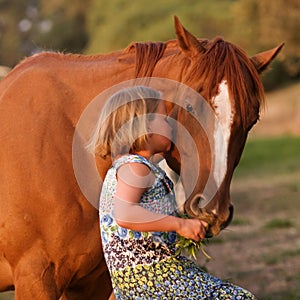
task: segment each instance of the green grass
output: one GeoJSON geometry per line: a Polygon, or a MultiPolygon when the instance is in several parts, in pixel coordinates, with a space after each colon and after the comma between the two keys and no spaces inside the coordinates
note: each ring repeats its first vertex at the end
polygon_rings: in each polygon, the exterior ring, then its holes
{"type": "MultiPolygon", "coordinates": [[[[282,174],[298,172],[300,171],[300,137],[290,137],[286,136],[282,137],[261,139],[256,139],[247,141],[241,160],[235,172],[235,177],[244,177],[267,176],[271,174],[282,174]]],[[[292,188],[299,188],[298,186],[292,188]]]]}
{"type": "Polygon", "coordinates": [[[267,295],[262,298],[261,300],[300,300],[300,293],[297,291],[282,291],[282,292],[271,295],[267,295]]]}
{"type": "Polygon", "coordinates": [[[262,257],[264,261],[267,265],[274,265],[284,261],[292,257],[296,256],[300,256],[300,247],[297,248],[285,250],[279,252],[266,255],[262,255],[264,256],[262,257]]]}
{"type": "Polygon", "coordinates": [[[292,222],[290,220],[280,219],[272,219],[266,223],[264,227],[267,229],[277,229],[286,228],[290,228],[294,226],[292,222]]]}
{"type": "Polygon", "coordinates": [[[287,260],[291,257],[298,256],[300,255],[300,248],[295,248],[297,249],[291,249],[282,251],[277,253],[265,255],[262,256],[263,261],[268,265],[274,265],[287,260]]]}

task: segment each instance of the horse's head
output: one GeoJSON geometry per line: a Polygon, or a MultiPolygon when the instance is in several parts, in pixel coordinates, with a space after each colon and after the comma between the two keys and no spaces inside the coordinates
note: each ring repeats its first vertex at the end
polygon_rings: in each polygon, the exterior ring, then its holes
{"type": "MultiPolygon", "coordinates": [[[[177,56],[177,65],[184,64],[183,70],[177,80],[184,83],[200,93],[203,97],[213,113],[213,117],[203,110],[203,105],[187,97],[176,110],[176,118],[191,135],[195,144],[197,153],[193,153],[197,161],[199,172],[195,181],[191,180],[189,174],[191,170],[195,169],[196,160],[187,160],[183,163],[178,150],[175,146],[173,151],[166,155],[167,164],[177,172],[181,169],[181,176],[185,190],[192,189],[187,197],[184,207],[188,215],[206,220],[209,224],[208,236],[216,235],[231,222],[233,214],[233,207],[230,197],[230,185],[234,170],[239,162],[249,131],[259,118],[260,107],[264,98],[263,88],[259,75],[266,68],[279,52],[283,45],[250,58],[238,47],[219,38],[210,41],[197,39],[182,26],[176,17],[175,19],[175,27],[179,52],[177,56]]],[[[176,144],[184,143],[181,130],[177,130],[176,144]]],[[[183,145],[188,152],[188,145],[183,145]]]]}

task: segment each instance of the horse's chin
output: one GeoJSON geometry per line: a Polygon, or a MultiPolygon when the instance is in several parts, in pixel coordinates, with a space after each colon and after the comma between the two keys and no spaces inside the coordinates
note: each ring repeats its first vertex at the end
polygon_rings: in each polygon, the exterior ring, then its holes
{"type": "Polygon", "coordinates": [[[205,235],[205,238],[208,238],[206,239],[211,238],[215,236],[211,231],[207,231],[205,235]]]}
{"type": "Polygon", "coordinates": [[[214,226],[209,226],[206,232],[205,237],[206,238],[211,238],[216,236],[221,232],[222,228],[221,228],[217,225],[212,225],[214,226]]]}

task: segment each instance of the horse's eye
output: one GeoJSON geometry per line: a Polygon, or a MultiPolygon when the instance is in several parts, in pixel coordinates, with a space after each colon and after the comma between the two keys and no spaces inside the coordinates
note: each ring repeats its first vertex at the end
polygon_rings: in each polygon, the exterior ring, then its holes
{"type": "Polygon", "coordinates": [[[193,110],[193,108],[191,104],[187,104],[186,107],[186,109],[188,112],[192,112],[193,110]]]}

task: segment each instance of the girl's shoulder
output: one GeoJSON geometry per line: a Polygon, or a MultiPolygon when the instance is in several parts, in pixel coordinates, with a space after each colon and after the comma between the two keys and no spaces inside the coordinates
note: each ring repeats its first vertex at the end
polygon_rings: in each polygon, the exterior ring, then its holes
{"type": "Polygon", "coordinates": [[[118,158],[114,161],[112,166],[115,170],[117,172],[119,168],[125,164],[132,163],[138,163],[147,166],[157,179],[162,179],[166,176],[165,171],[164,171],[154,163],[153,163],[144,157],[140,155],[136,154],[127,154],[129,155],[124,155],[118,158]]]}
{"type": "Polygon", "coordinates": [[[129,155],[125,155],[121,156],[114,161],[112,166],[113,166],[114,169],[118,170],[122,165],[130,163],[137,163],[145,165],[152,170],[153,168],[153,164],[148,160],[144,157],[136,154],[127,154],[129,155]]]}
{"type": "Polygon", "coordinates": [[[117,159],[113,163],[113,168],[114,168],[118,178],[123,182],[130,186],[149,189],[154,183],[156,178],[155,173],[151,164],[147,159],[140,155],[136,155],[130,154],[132,155],[124,155],[117,159]]]}

